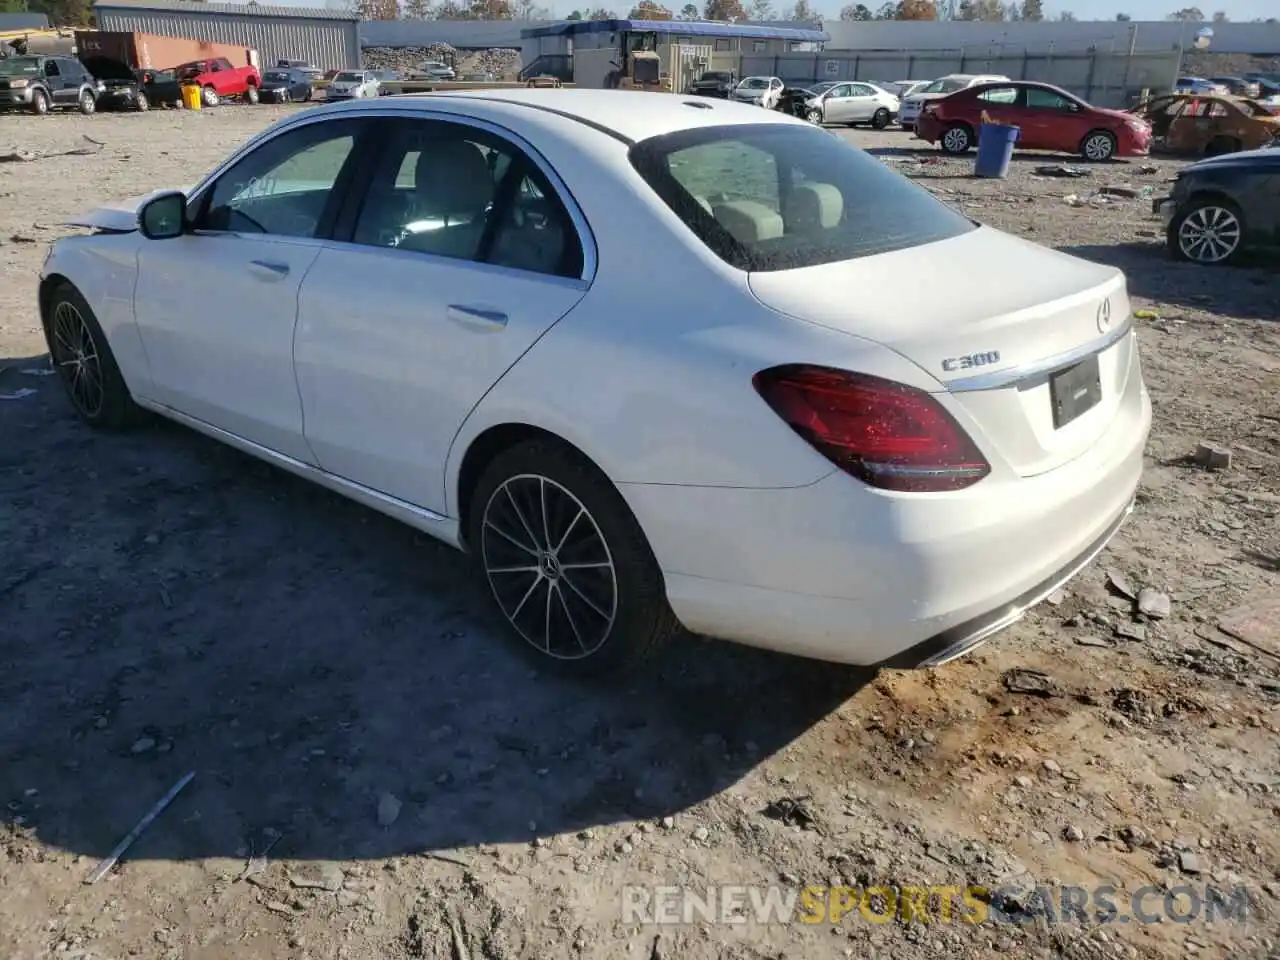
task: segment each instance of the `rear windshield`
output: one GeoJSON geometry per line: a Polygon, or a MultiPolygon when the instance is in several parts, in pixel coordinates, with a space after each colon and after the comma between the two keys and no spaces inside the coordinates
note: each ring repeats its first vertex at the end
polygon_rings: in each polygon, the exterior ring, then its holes
{"type": "Polygon", "coordinates": [[[942,78],[929,84],[921,91],[922,93],[933,94],[937,93],[946,94],[967,88],[968,84],[968,80],[963,80],[947,78],[942,78]]]}
{"type": "Polygon", "coordinates": [[[12,57],[5,60],[0,60],[0,76],[34,75],[38,73],[40,62],[34,58],[22,58],[12,57]]]}
{"type": "Polygon", "coordinates": [[[697,128],[647,139],[633,146],[630,155],[633,166],[663,200],[705,244],[726,262],[745,271],[777,271],[846,260],[909,248],[953,237],[975,229],[975,225],[908,179],[838,137],[808,124],[772,123],[697,128]]]}

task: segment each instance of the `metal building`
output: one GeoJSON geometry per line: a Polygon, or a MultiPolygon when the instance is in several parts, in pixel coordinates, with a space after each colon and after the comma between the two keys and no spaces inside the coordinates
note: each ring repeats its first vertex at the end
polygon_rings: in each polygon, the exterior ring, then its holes
{"type": "Polygon", "coordinates": [[[357,14],[338,10],[178,0],[99,0],[94,6],[98,27],[105,31],[134,31],[256,49],[264,68],[281,59],[306,60],[321,68],[340,68],[358,65],[360,60],[357,14]]]}

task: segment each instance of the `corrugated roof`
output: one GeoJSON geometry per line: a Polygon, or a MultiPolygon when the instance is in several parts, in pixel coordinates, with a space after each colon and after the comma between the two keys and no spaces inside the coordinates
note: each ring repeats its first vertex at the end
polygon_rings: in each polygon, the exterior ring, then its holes
{"type": "Polygon", "coordinates": [[[262,5],[245,3],[195,2],[188,0],[100,0],[93,5],[95,10],[119,10],[123,12],[144,11],[176,12],[208,16],[227,15],[271,18],[357,21],[361,18],[355,13],[336,9],[262,5]]]}
{"type": "Polygon", "coordinates": [[[615,19],[604,20],[562,21],[545,26],[522,30],[521,37],[527,38],[621,31],[642,32],[688,36],[734,37],[749,39],[770,39],[806,42],[825,42],[831,38],[825,31],[792,27],[779,27],[699,21],[615,19]]]}

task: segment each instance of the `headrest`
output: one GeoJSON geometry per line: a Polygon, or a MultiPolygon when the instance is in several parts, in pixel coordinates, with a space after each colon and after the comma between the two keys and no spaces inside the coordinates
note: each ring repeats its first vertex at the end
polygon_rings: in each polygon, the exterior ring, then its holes
{"type": "Polygon", "coordinates": [[[832,184],[813,182],[801,184],[793,189],[791,199],[790,230],[795,232],[832,229],[840,224],[843,212],[843,198],[839,189],[832,184]]]}
{"type": "Polygon", "coordinates": [[[415,166],[415,189],[420,201],[430,208],[431,213],[443,216],[480,214],[492,200],[494,191],[493,177],[484,155],[478,147],[464,140],[425,141],[415,166]]]}

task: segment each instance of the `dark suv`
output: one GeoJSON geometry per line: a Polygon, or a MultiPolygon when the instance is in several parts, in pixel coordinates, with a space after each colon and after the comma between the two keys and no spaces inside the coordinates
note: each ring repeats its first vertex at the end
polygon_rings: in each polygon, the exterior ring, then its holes
{"type": "Polygon", "coordinates": [[[36,114],[44,114],[55,108],[75,108],[86,115],[95,112],[98,96],[105,86],[93,77],[79,60],[69,57],[45,56],[15,56],[0,60],[0,109],[25,108],[36,114]]]}

